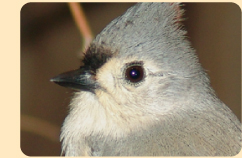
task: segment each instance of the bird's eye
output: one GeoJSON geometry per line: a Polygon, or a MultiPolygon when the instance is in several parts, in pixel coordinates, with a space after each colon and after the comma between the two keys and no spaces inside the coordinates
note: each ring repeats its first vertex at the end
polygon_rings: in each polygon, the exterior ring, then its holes
{"type": "Polygon", "coordinates": [[[141,81],[144,77],[144,70],[142,66],[143,65],[137,64],[133,64],[129,66],[126,70],[125,75],[125,79],[132,83],[137,83],[141,81]]]}

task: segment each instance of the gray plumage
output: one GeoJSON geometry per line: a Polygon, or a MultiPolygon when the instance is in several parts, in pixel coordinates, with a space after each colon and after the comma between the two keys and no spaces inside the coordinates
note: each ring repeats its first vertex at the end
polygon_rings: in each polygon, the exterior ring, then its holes
{"type": "Polygon", "coordinates": [[[138,3],[121,16],[112,21],[94,40],[85,54],[84,62],[85,66],[77,71],[58,76],[51,80],[61,85],[80,90],[75,94],[70,104],[70,111],[64,122],[61,133],[62,151],[67,156],[148,156],[232,156],[238,154],[241,148],[241,123],[226,105],[217,98],[206,74],[199,63],[196,55],[185,36],[186,32],[181,26],[179,21],[183,11],[179,7],[179,3],[138,3]],[[142,70],[143,76],[138,82],[127,79],[127,69],[133,65],[142,70]]]}

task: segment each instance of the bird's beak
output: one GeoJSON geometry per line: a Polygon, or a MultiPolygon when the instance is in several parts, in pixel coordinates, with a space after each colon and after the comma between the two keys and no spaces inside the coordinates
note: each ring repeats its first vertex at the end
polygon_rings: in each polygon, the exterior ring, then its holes
{"type": "Polygon", "coordinates": [[[94,92],[94,91],[98,86],[98,85],[95,78],[95,73],[91,71],[89,67],[83,66],[84,67],[80,67],[80,69],[75,70],[63,73],[49,80],[52,82],[54,82],[59,85],[77,90],[81,90],[94,92]]]}

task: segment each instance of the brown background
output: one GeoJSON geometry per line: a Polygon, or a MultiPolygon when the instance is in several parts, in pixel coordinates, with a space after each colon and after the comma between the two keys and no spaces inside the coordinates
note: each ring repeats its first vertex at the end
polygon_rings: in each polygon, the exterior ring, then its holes
{"type": "MultiPolygon", "coordinates": [[[[68,9],[67,4],[63,3],[28,3],[21,9],[21,148],[23,153],[29,156],[43,156],[60,155],[60,144],[58,139],[61,125],[68,111],[68,105],[72,91],[49,82],[50,78],[62,72],[78,68],[80,64],[78,57],[81,47],[81,37],[75,25],[68,9]],[[49,138],[44,135],[49,133],[49,138]],[[43,121],[49,124],[42,124],[43,121]]],[[[187,19],[184,23],[189,33],[188,35],[194,47],[197,51],[200,61],[210,77],[212,86],[215,90],[219,98],[229,106],[240,119],[241,112],[241,64],[241,10],[236,4],[230,3],[190,3],[183,6],[187,10],[185,16],[187,19]]],[[[92,30],[96,36],[111,20],[120,15],[128,8],[134,4],[131,3],[84,3],[83,7],[92,30]]]]}

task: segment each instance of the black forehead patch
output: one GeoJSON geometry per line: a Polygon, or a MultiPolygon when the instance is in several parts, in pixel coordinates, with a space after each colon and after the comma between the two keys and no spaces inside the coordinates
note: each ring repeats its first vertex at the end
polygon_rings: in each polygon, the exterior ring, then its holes
{"type": "Polygon", "coordinates": [[[113,54],[110,49],[107,48],[103,46],[96,46],[95,44],[91,44],[89,48],[87,50],[84,57],[83,62],[85,66],[89,66],[94,72],[104,64],[106,63],[108,59],[112,57],[113,54]]]}

